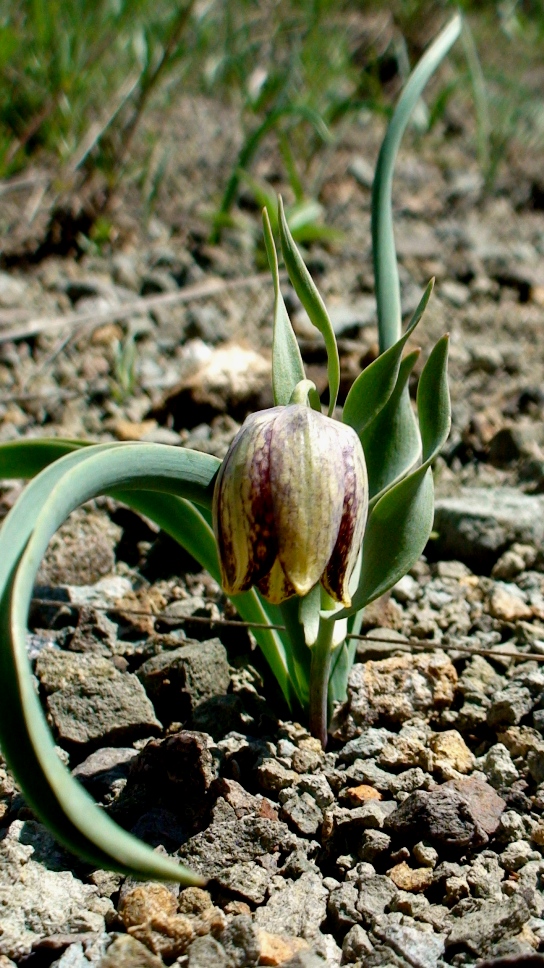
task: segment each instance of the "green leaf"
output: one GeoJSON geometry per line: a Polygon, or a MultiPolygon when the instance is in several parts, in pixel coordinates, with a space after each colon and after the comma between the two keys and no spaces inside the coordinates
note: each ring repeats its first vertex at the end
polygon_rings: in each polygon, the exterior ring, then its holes
{"type": "Polygon", "coordinates": [[[310,647],[314,645],[317,640],[319,629],[321,602],[321,587],[319,583],[312,588],[308,594],[299,600],[299,619],[304,631],[304,637],[306,646],[310,647]]]}
{"type": "Polygon", "coordinates": [[[417,395],[417,409],[422,440],[423,460],[427,465],[438,455],[448,436],[451,424],[451,410],[447,374],[447,367],[449,336],[445,335],[437,342],[428,359],[420,377],[417,395]]]}
{"type": "Polygon", "coordinates": [[[352,598],[352,606],[340,613],[338,617],[344,617],[362,608],[387,591],[409,570],[424,550],[432,528],[434,510],[432,470],[423,466],[388,490],[372,509],[368,522],[363,543],[363,563],[358,587],[352,598]]]}
{"type": "Polygon", "coordinates": [[[373,254],[380,348],[382,352],[398,341],[401,331],[401,309],[398,270],[394,237],[392,207],[392,186],[394,167],[399,147],[410,117],[428,81],[460,34],[462,21],[460,15],[455,15],[429,47],[409,77],[396,107],[380,150],[373,186],[372,199],[372,228],[373,254]]]}
{"type": "Polygon", "coordinates": [[[360,435],[364,432],[387,402],[396,384],[403,350],[408,339],[423,315],[434,286],[434,278],[429,283],[421,300],[403,336],[361,372],[352,385],[345,401],[343,412],[343,422],[349,424],[360,435]]]}
{"type": "Polygon", "coordinates": [[[421,440],[417,421],[411,406],[408,387],[409,376],[419,355],[418,349],[405,356],[400,365],[398,378],[393,392],[387,402],[361,436],[361,441],[367,465],[369,484],[369,495],[371,500],[381,493],[410,469],[418,459],[421,453],[421,440]]]}
{"type": "Polygon", "coordinates": [[[353,613],[386,592],[408,571],[423,552],[431,532],[434,514],[434,492],[431,465],[447,438],[450,426],[450,402],[447,378],[447,356],[449,339],[447,335],[439,340],[431,352],[420,378],[417,399],[423,449],[423,462],[419,468],[385,492],[372,507],[363,542],[362,567],[359,582],[349,610],[339,613],[339,617],[353,613]]]}
{"type": "Polygon", "coordinates": [[[279,208],[280,237],[283,257],[290,280],[312,324],[320,331],[324,338],[328,359],[328,375],[330,399],[328,412],[331,417],[335,407],[338,394],[340,379],[340,368],[337,344],[332,324],[322,299],[308,271],[291,235],[285,216],[282,200],[280,196],[279,208]]]}
{"type": "Polygon", "coordinates": [[[33,477],[47,466],[58,459],[80,448],[93,445],[81,441],[59,438],[53,439],[29,440],[25,439],[0,444],[0,479],[27,479],[33,477]]]}
{"type": "MultiPolygon", "coordinates": [[[[5,693],[0,709],[0,740],[4,753],[31,806],[63,843],[92,863],[140,876],[176,880],[186,883],[202,883],[202,879],[156,853],[116,825],[94,802],[60,762],[35,689],[26,653],[26,619],[36,573],[51,534],[74,506],[73,485],[79,483],[76,504],[96,492],[97,476],[89,468],[104,468],[112,458],[121,458],[122,469],[116,468],[115,483],[127,484],[127,464],[139,465],[142,480],[149,472],[155,479],[155,487],[170,476],[162,454],[157,466],[146,467],[142,459],[149,457],[149,445],[100,445],[67,455],[42,472],[27,488],[4,522],[0,535],[0,671],[5,693]]],[[[186,492],[192,496],[199,495],[204,502],[209,501],[209,488],[217,468],[217,461],[193,454],[187,461],[176,461],[177,490],[183,489],[182,478],[185,473],[186,492]]]]}
{"type": "Polygon", "coordinates": [[[262,214],[265,245],[274,286],[274,319],[272,365],[272,376],[274,399],[275,405],[287,405],[294,389],[297,384],[305,379],[304,367],[297,340],[291,325],[280,288],[280,284],[277,257],[274,241],[267,210],[265,207],[262,214]]]}

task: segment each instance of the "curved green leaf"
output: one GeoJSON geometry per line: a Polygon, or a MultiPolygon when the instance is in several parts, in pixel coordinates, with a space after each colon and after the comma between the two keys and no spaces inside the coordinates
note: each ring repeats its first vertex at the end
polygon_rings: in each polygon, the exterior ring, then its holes
{"type": "Polygon", "coordinates": [[[388,490],[372,509],[368,522],[363,544],[363,561],[358,588],[352,598],[351,607],[338,613],[339,618],[345,617],[362,608],[389,590],[412,566],[424,550],[432,528],[434,509],[432,470],[423,466],[388,490]]]}
{"type": "Polygon", "coordinates": [[[343,410],[343,422],[349,424],[360,435],[364,432],[388,401],[396,385],[403,349],[408,339],[424,313],[434,286],[434,278],[429,283],[417,307],[403,336],[361,372],[352,385],[346,399],[343,410]]]}
{"type": "Polygon", "coordinates": [[[279,218],[281,247],[286,268],[292,284],[312,324],[320,331],[324,338],[328,359],[328,375],[330,399],[328,412],[331,417],[337,401],[340,379],[340,368],[338,350],[334,330],[323,301],[300,254],[292,237],[286,220],[281,197],[279,197],[279,218]]]}
{"type": "Polygon", "coordinates": [[[400,365],[396,385],[387,403],[360,437],[367,465],[369,485],[369,495],[372,500],[407,472],[419,458],[421,453],[421,440],[417,421],[410,402],[408,383],[409,377],[419,355],[419,350],[414,350],[403,359],[400,365]]]}
{"type": "MultiPolygon", "coordinates": [[[[26,618],[36,572],[50,535],[66,514],[60,509],[76,506],[68,495],[76,474],[82,484],[75,504],[93,493],[97,478],[87,470],[92,462],[107,463],[108,458],[121,458],[123,467],[114,480],[126,484],[127,464],[138,463],[143,477],[142,456],[149,457],[149,448],[161,445],[132,445],[106,444],[69,454],[44,470],[27,488],[4,522],[0,535],[0,671],[5,690],[0,710],[0,734],[2,748],[32,807],[62,842],[92,863],[134,874],[189,883],[202,883],[202,879],[155,852],[119,827],[100,809],[60,762],[34,687],[26,652],[26,618]]],[[[206,502],[217,466],[215,459],[200,461],[201,455],[194,454],[186,461],[177,461],[177,475],[186,475],[187,493],[206,502]]],[[[170,480],[166,471],[163,453],[157,470],[170,480]]],[[[153,468],[148,466],[144,472],[153,474],[153,468]]]]}
{"type": "Polygon", "coordinates": [[[276,250],[267,210],[265,207],[262,214],[264,237],[268,260],[273,279],[274,291],[274,317],[272,363],[272,380],[275,405],[287,405],[295,386],[306,378],[299,346],[288,315],[280,288],[279,274],[276,250]]]}
{"type": "Polygon", "coordinates": [[[12,441],[0,444],[0,480],[21,478],[26,479],[33,477],[54,461],[80,448],[93,445],[86,442],[61,438],[32,440],[27,439],[12,441]]]}
{"type": "Polygon", "coordinates": [[[372,230],[373,254],[380,348],[382,352],[397,342],[401,332],[401,309],[398,270],[394,237],[392,207],[392,186],[394,166],[400,143],[411,114],[430,78],[448,51],[460,34],[462,21],[460,15],[455,15],[429,47],[411,74],[404,88],[389,125],[379,154],[372,191],[372,230]]]}
{"type": "Polygon", "coordinates": [[[445,335],[435,345],[426,363],[419,380],[417,396],[417,410],[422,440],[423,460],[427,465],[438,455],[448,436],[451,424],[451,409],[447,375],[447,366],[449,342],[449,336],[445,335]]]}

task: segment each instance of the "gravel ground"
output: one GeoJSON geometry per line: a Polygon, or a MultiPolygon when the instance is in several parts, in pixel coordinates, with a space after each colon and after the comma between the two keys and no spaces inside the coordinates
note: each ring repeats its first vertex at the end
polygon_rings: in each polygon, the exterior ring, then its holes
{"type": "MultiPolygon", "coordinates": [[[[425,352],[446,329],[451,332],[452,433],[438,464],[435,532],[424,557],[387,597],[367,609],[346,705],[336,710],[326,754],[286,710],[247,632],[227,623],[235,616],[217,586],[148,522],[104,498],[75,513],[48,549],[32,609],[29,653],[60,754],[88,790],[119,823],[211,879],[207,891],[136,882],[86,866],[61,849],[32,815],[6,769],[0,769],[0,967],[119,968],[358,965],[427,968],[443,965],[542,964],[544,945],[544,496],[544,343],[541,336],[544,293],[543,187],[537,161],[515,159],[491,196],[485,192],[465,134],[439,131],[401,152],[395,196],[403,303],[409,313],[432,274],[437,288],[417,336],[425,352]]],[[[142,229],[136,202],[128,196],[114,216],[120,237],[112,250],[21,262],[10,252],[0,276],[0,439],[57,435],[184,444],[222,456],[246,412],[270,404],[271,284],[251,282],[259,260],[249,236],[229,234],[220,248],[207,245],[203,207],[240,140],[233,120],[228,139],[215,105],[203,101],[178,109],[192,149],[181,156],[173,190],[142,229]],[[214,295],[197,291],[212,278],[220,282],[214,295]],[[7,338],[37,320],[32,336],[7,338]]],[[[330,306],[341,349],[344,396],[353,378],[377,353],[370,253],[369,175],[382,131],[372,118],[352,127],[327,166],[320,191],[329,222],[345,234],[334,249],[312,247],[307,260],[330,306]]],[[[285,290],[309,373],[322,390],[325,380],[325,355],[287,286],[285,290]]],[[[268,179],[277,175],[277,158],[263,151],[257,170],[268,179]]],[[[0,486],[0,511],[9,510],[21,487],[0,486]]],[[[6,206],[0,220],[9,229],[21,215],[6,206]]]]}

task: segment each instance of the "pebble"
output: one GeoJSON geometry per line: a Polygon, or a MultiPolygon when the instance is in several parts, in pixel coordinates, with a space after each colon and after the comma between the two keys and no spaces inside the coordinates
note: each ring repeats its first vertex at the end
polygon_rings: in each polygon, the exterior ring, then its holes
{"type": "Polygon", "coordinates": [[[388,871],[388,875],[396,886],[401,890],[409,892],[418,892],[427,890],[433,882],[433,871],[428,867],[423,867],[415,869],[411,868],[406,862],[401,862],[388,871]]]}
{"type": "Polygon", "coordinates": [[[486,775],[491,785],[497,789],[510,786],[518,779],[519,774],[506,747],[501,743],[497,743],[489,749],[482,761],[481,768],[486,775]]]}

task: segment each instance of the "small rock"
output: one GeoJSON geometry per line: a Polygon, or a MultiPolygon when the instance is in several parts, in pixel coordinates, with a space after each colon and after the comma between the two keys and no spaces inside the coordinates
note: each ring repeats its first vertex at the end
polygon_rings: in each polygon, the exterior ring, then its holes
{"type": "Polygon", "coordinates": [[[155,955],[143,944],[129,935],[118,935],[114,939],[107,952],[100,962],[100,968],[164,968],[163,959],[155,955]]]}
{"type": "Polygon", "coordinates": [[[357,851],[358,857],[364,862],[373,863],[378,857],[386,852],[390,848],[391,839],[387,834],[380,830],[371,829],[364,831],[361,843],[357,851]]]}
{"type": "Polygon", "coordinates": [[[253,350],[238,345],[230,344],[214,348],[201,365],[184,380],[182,385],[168,391],[162,402],[150,415],[164,424],[168,418],[173,420],[174,430],[186,427],[190,429],[202,423],[210,423],[215,415],[228,413],[237,421],[243,420],[247,414],[272,405],[270,393],[270,361],[253,350]]]}
{"type": "Polygon", "coordinates": [[[270,876],[264,868],[253,862],[239,862],[225,869],[218,875],[217,880],[220,885],[254,904],[262,904],[266,897],[270,876]]]}
{"type": "Polygon", "coordinates": [[[499,690],[495,695],[488,709],[486,718],[489,725],[494,728],[498,728],[518,724],[522,718],[530,712],[535,703],[530,690],[518,682],[514,681],[508,684],[505,689],[499,690]]]}
{"type": "Polygon", "coordinates": [[[370,954],[373,948],[367,933],[360,924],[354,924],[344,937],[342,948],[344,959],[346,963],[352,963],[363,958],[366,955],[370,954]]]}
{"type": "Polygon", "coordinates": [[[236,820],[229,820],[214,822],[204,830],[190,838],[179,850],[179,855],[183,864],[206,877],[216,877],[237,862],[248,862],[267,855],[285,856],[304,844],[289,829],[285,823],[249,815],[236,820]]]}
{"type": "Polygon", "coordinates": [[[369,727],[360,735],[346,743],[343,748],[339,751],[339,762],[348,764],[353,763],[356,759],[375,756],[380,753],[384,746],[395,734],[386,729],[382,728],[369,727]]]}
{"type": "Polygon", "coordinates": [[[531,618],[533,613],[531,607],[527,605],[522,594],[517,586],[509,585],[502,583],[497,583],[493,589],[489,603],[489,609],[490,613],[493,617],[506,622],[514,622],[531,618]]]}
{"type": "Polygon", "coordinates": [[[227,955],[229,968],[244,968],[257,965],[260,954],[260,944],[256,929],[251,917],[244,915],[240,915],[233,918],[225,929],[221,937],[221,942],[227,955]]]}
{"type": "Polygon", "coordinates": [[[423,829],[427,839],[439,850],[464,850],[481,846],[487,843],[490,835],[496,831],[505,802],[486,783],[472,779],[462,781],[452,780],[427,792],[419,790],[411,794],[385,822],[386,831],[403,839],[417,841],[423,829]]]}
{"type": "Polygon", "coordinates": [[[531,861],[535,861],[539,862],[541,858],[540,852],[534,850],[526,840],[512,841],[502,853],[499,859],[502,866],[508,871],[517,871],[531,861]]]}
{"type": "Polygon", "coordinates": [[[268,966],[276,966],[283,965],[298,953],[309,950],[308,942],[301,938],[273,934],[263,929],[258,929],[256,933],[260,946],[260,950],[259,965],[268,966]]]}
{"type": "Polygon", "coordinates": [[[404,963],[409,965],[413,968],[434,968],[440,961],[445,949],[444,937],[429,930],[423,930],[424,926],[418,927],[409,925],[389,923],[382,929],[375,929],[375,932],[385,944],[402,958],[404,963]]]}
{"type": "Polygon", "coordinates": [[[351,802],[355,806],[361,805],[367,801],[375,799],[380,801],[382,798],[382,794],[377,790],[370,786],[362,783],[361,785],[347,789],[344,794],[345,798],[351,802]]]}
{"type": "Polygon", "coordinates": [[[278,792],[284,789],[292,787],[298,781],[298,773],[285,767],[275,759],[266,756],[258,766],[256,771],[259,784],[261,788],[268,792],[278,792]]]}
{"type": "Polygon", "coordinates": [[[389,877],[372,873],[372,875],[359,877],[357,884],[359,891],[356,907],[364,926],[371,929],[376,918],[383,914],[386,907],[388,907],[398,892],[397,887],[389,877]]]}
{"type": "Polygon", "coordinates": [[[73,770],[73,774],[92,795],[95,799],[102,800],[107,797],[113,797],[126,781],[129,773],[130,765],[136,758],[138,754],[134,748],[105,747],[98,750],[88,757],[73,770]]]}
{"type": "Polygon", "coordinates": [[[456,730],[447,730],[440,733],[433,734],[430,740],[430,747],[434,755],[432,767],[433,771],[439,771],[444,778],[450,778],[455,772],[464,774],[469,773],[474,769],[475,757],[467,746],[460,733],[456,730]]]}
{"type": "Polygon", "coordinates": [[[490,748],[483,759],[481,768],[494,788],[498,789],[511,786],[518,778],[519,774],[506,747],[502,743],[498,743],[490,748]]]}
{"type": "Polygon", "coordinates": [[[424,867],[417,869],[410,868],[406,862],[402,862],[389,870],[388,875],[395,885],[401,890],[409,892],[418,892],[427,890],[433,882],[433,871],[428,867],[424,867]]]}
{"type": "Polygon", "coordinates": [[[92,654],[83,654],[64,652],[60,650],[43,650],[36,663],[36,672],[43,688],[48,693],[47,706],[50,720],[58,736],[62,741],[79,745],[100,741],[104,745],[115,742],[129,741],[158,732],[162,726],[155,716],[153,708],[136,676],[119,672],[109,660],[92,654]]]}
{"type": "Polygon", "coordinates": [[[202,937],[198,937],[192,942],[187,951],[188,957],[187,964],[187,968],[227,968],[228,964],[227,955],[222,945],[215,939],[208,935],[202,937]]]}
{"type": "Polygon", "coordinates": [[[425,867],[434,868],[438,861],[438,853],[432,846],[422,841],[418,843],[413,847],[412,852],[414,859],[425,867]]]}
{"type": "Polygon", "coordinates": [[[177,913],[177,899],[166,886],[154,883],[144,883],[122,895],[119,907],[119,914],[129,934],[156,954],[173,959],[184,953],[195,934],[191,920],[185,915],[177,913]]]}

